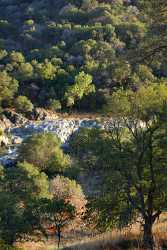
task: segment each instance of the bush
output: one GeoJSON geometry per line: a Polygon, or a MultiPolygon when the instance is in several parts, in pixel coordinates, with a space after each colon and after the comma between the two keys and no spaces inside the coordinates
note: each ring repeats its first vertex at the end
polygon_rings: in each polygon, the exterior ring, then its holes
{"type": "Polygon", "coordinates": [[[68,155],[65,155],[60,147],[61,145],[60,141],[57,137],[50,133],[40,133],[42,134],[37,134],[33,135],[27,139],[26,140],[22,145],[19,152],[19,157],[20,161],[26,161],[38,167],[40,171],[44,171],[45,172],[49,175],[53,175],[57,173],[61,173],[67,168],[70,166],[70,159],[68,155]]]}
{"type": "Polygon", "coordinates": [[[51,99],[49,102],[49,109],[53,111],[61,110],[62,107],[60,101],[55,99],[51,99]]]}
{"type": "Polygon", "coordinates": [[[25,59],[22,53],[14,51],[12,53],[11,51],[10,58],[11,62],[16,63],[21,63],[25,62],[25,59]]]}
{"type": "Polygon", "coordinates": [[[25,96],[18,96],[16,99],[15,104],[16,110],[19,112],[24,113],[31,112],[33,109],[33,105],[29,99],[25,96]]]}

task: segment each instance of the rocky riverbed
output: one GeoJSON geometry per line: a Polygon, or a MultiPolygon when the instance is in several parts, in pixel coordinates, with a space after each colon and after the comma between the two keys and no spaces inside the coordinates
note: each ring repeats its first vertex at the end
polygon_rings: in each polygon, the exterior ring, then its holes
{"type": "Polygon", "coordinates": [[[35,133],[48,132],[52,133],[58,136],[62,143],[63,147],[67,147],[71,136],[82,128],[96,128],[107,129],[107,130],[112,128],[112,120],[109,119],[101,122],[97,119],[85,118],[63,118],[57,117],[59,118],[48,119],[47,116],[44,120],[40,121],[34,121],[26,120],[20,124],[15,124],[11,123],[11,121],[6,118],[4,118],[6,124],[6,128],[3,128],[5,132],[2,139],[0,136],[0,141],[1,145],[3,144],[6,148],[5,154],[1,154],[0,159],[0,164],[5,165],[9,165],[16,160],[17,156],[17,149],[24,139],[31,135],[35,133]]]}

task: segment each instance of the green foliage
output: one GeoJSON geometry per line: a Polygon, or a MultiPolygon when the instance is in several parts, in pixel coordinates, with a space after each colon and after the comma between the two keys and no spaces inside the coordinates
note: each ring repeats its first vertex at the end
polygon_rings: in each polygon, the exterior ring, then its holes
{"type": "MultiPolygon", "coordinates": [[[[72,155],[78,158],[81,166],[85,171],[88,165],[87,172],[89,174],[91,170],[100,176],[100,195],[98,199],[96,196],[92,198],[89,211],[94,213],[93,221],[97,223],[98,229],[105,230],[113,227],[124,226],[135,221],[138,216],[141,216],[144,233],[143,237],[144,245],[151,247],[153,243],[152,232],[152,226],[162,211],[166,210],[167,191],[166,186],[166,177],[164,173],[167,167],[165,154],[166,148],[166,118],[167,92],[166,84],[154,84],[140,87],[137,91],[127,90],[119,90],[115,92],[108,98],[108,102],[104,109],[112,118],[112,128],[109,132],[98,129],[82,129],[72,140],[70,145],[72,155]]],[[[87,218],[91,218],[89,213],[87,218]]]]}
{"type": "Polygon", "coordinates": [[[8,74],[6,71],[1,71],[0,74],[0,103],[2,103],[2,101],[5,101],[13,98],[13,96],[16,92],[18,87],[18,83],[17,80],[16,80],[10,76],[8,74]]]}
{"type": "Polygon", "coordinates": [[[4,134],[4,133],[3,129],[0,129],[0,136],[3,136],[4,134]]]}
{"type": "Polygon", "coordinates": [[[62,107],[60,101],[55,99],[51,99],[50,101],[49,99],[49,104],[48,108],[53,111],[56,111],[61,110],[62,107]]]}
{"type": "Polygon", "coordinates": [[[25,23],[26,25],[30,25],[30,26],[34,24],[34,20],[30,19],[26,20],[25,23]]]}
{"type": "Polygon", "coordinates": [[[27,80],[33,77],[33,66],[29,63],[21,63],[19,66],[18,70],[16,75],[19,80],[27,80]]]}
{"type": "Polygon", "coordinates": [[[58,249],[60,244],[61,238],[61,234],[63,229],[69,225],[76,216],[75,209],[73,206],[63,200],[59,199],[61,200],[56,199],[48,200],[44,199],[46,200],[42,200],[41,206],[40,209],[45,220],[46,221],[47,221],[50,226],[50,227],[54,228],[55,232],[55,234],[58,238],[58,249]]]}
{"type": "MultiPolygon", "coordinates": [[[[166,57],[167,47],[166,42],[167,32],[167,2],[163,0],[118,1],[98,0],[25,1],[12,0],[0,2],[0,109],[8,107],[15,107],[18,112],[26,113],[32,111],[33,105],[47,107],[54,111],[70,108],[84,109],[88,111],[96,111],[104,105],[103,113],[113,117],[113,124],[112,131],[105,131],[98,129],[82,129],[72,139],[70,143],[71,155],[76,158],[72,161],[76,165],[72,170],[76,169],[81,172],[99,174],[101,191],[99,198],[95,197],[91,202],[90,211],[94,213],[97,225],[101,229],[107,229],[113,226],[123,226],[139,216],[143,219],[144,229],[144,234],[150,230],[155,220],[166,207],[166,138],[167,66],[166,57]]],[[[52,222],[55,215],[64,220],[64,214],[70,215],[64,223],[71,220],[73,216],[73,202],[76,211],[81,211],[78,200],[82,201],[80,206],[85,206],[85,198],[81,189],[77,183],[66,178],[58,176],[51,181],[52,194],[48,193],[49,185],[47,177],[42,171],[51,177],[64,172],[72,164],[69,156],[63,153],[59,139],[50,134],[41,134],[28,137],[19,149],[19,163],[15,169],[1,169],[0,182],[0,236],[8,245],[23,235],[32,233],[34,229],[42,231],[41,219],[47,218],[48,222],[55,225],[58,231],[57,221],[52,222]]],[[[151,232],[144,240],[152,244],[151,232]]]]}
{"type": "Polygon", "coordinates": [[[44,212],[46,211],[48,215],[48,219],[57,227],[55,228],[61,227],[61,229],[67,225],[68,223],[69,225],[69,221],[73,219],[75,215],[75,210],[73,206],[69,204],[64,202],[64,200],[58,200],[54,199],[52,200],[48,200],[47,208],[45,208],[44,212]]]}
{"type": "Polygon", "coordinates": [[[40,134],[35,134],[30,137],[23,142],[23,144],[20,148],[19,153],[19,159],[22,161],[26,161],[38,167],[40,171],[44,171],[48,174],[50,175],[54,175],[57,173],[62,172],[67,169],[70,165],[70,159],[68,155],[65,155],[60,147],[61,144],[58,138],[52,134],[48,133],[44,133],[40,134]]]}
{"type": "Polygon", "coordinates": [[[3,60],[8,54],[6,50],[1,50],[0,53],[0,60],[3,60]]]}
{"type": "Polygon", "coordinates": [[[22,249],[17,247],[11,246],[7,244],[6,244],[2,241],[0,241],[0,246],[1,250],[24,250],[22,249]]]}
{"type": "Polygon", "coordinates": [[[111,144],[109,135],[107,132],[97,129],[91,129],[83,128],[71,139],[70,144],[70,151],[73,156],[80,159],[79,162],[79,166],[80,170],[86,171],[88,173],[92,170],[99,169],[104,170],[109,165],[106,165],[107,161],[108,154],[110,154],[109,149],[110,151],[111,144]],[[103,152],[103,155],[100,153],[103,152]]]}
{"type": "Polygon", "coordinates": [[[31,112],[33,109],[33,105],[30,100],[27,100],[29,99],[25,96],[18,96],[15,101],[15,106],[17,111],[22,113],[31,112]]]}
{"type": "Polygon", "coordinates": [[[99,136],[92,137],[94,141],[91,141],[91,132],[82,133],[80,139],[82,141],[77,148],[74,140],[74,152],[79,155],[80,159],[84,159],[86,153],[90,155],[91,159],[95,159],[95,166],[97,172],[99,164],[103,169],[101,177],[103,179],[103,186],[101,186],[102,194],[99,199],[95,198],[92,204],[93,208],[96,212],[97,225],[103,229],[119,225],[124,226],[126,221],[127,224],[134,220],[140,215],[142,219],[141,223],[144,231],[143,240],[145,247],[153,247],[152,227],[158,217],[166,208],[167,193],[166,184],[166,177],[164,173],[167,167],[165,154],[166,148],[166,121],[167,89],[165,84],[146,86],[148,87],[141,87],[137,92],[120,90],[111,95],[107,106],[107,110],[113,119],[112,130],[109,132],[99,131],[99,136]],[[87,153],[84,150],[88,142],[87,153]]]}
{"type": "Polygon", "coordinates": [[[93,92],[95,92],[95,87],[92,83],[92,77],[88,74],[83,73],[85,72],[80,72],[75,78],[75,80],[74,85],[70,86],[65,94],[65,98],[67,99],[67,106],[71,106],[74,105],[76,100],[81,100],[84,95],[88,95],[93,92]]]}
{"type": "Polygon", "coordinates": [[[56,67],[50,62],[46,61],[44,63],[38,64],[37,63],[37,68],[36,70],[40,78],[44,80],[53,80],[55,76],[56,71],[56,67]]]}
{"type": "Polygon", "coordinates": [[[17,167],[12,169],[11,171],[7,170],[5,171],[6,175],[4,180],[8,188],[8,192],[10,192],[10,189],[13,194],[13,191],[16,195],[22,199],[27,199],[27,201],[32,199],[36,197],[41,198],[45,198],[49,197],[49,183],[48,178],[43,172],[39,172],[37,168],[30,164],[25,162],[21,163],[18,163],[17,167]]]}
{"type": "Polygon", "coordinates": [[[105,108],[106,111],[112,114],[112,116],[120,117],[120,118],[125,116],[129,117],[132,121],[136,119],[141,119],[139,120],[144,121],[148,120],[149,121],[154,118],[154,116],[163,112],[163,108],[165,103],[166,103],[167,93],[167,86],[164,84],[153,84],[155,85],[143,86],[136,92],[130,91],[132,90],[124,91],[120,90],[116,92],[109,98],[108,99],[108,103],[105,108]]]}
{"type": "Polygon", "coordinates": [[[35,239],[40,240],[43,236],[47,236],[46,232],[48,228],[55,228],[55,235],[58,235],[59,244],[60,242],[62,230],[66,229],[71,223],[83,213],[86,202],[85,197],[79,184],[67,178],[58,176],[49,183],[48,177],[44,173],[39,171],[37,167],[25,162],[23,163],[18,163],[16,167],[9,169],[1,167],[0,172],[0,202],[2,203],[0,207],[0,238],[3,240],[0,244],[5,250],[8,245],[10,249],[16,249],[11,247],[15,241],[23,239],[25,240],[35,239]]]}
{"type": "Polygon", "coordinates": [[[11,51],[10,58],[11,62],[14,63],[24,63],[25,59],[22,53],[13,51],[12,53],[11,51]]]}
{"type": "MultiPolygon", "coordinates": [[[[1,71],[6,71],[9,76],[18,80],[19,84],[18,95],[25,96],[32,100],[34,105],[47,107],[52,99],[53,103],[49,107],[54,110],[60,109],[59,101],[64,111],[68,107],[93,111],[101,108],[104,102],[100,103],[98,98],[100,93],[106,91],[110,92],[123,87],[125,89],[132,88],[133,90],[138,88],[142,85],[162,81],[162,77],[166,79],[167,74],[166,69],[166,60],[165,56],[166,52],[166,1],[162,0],[140,1],[111,1],[99,0],[69,1],[63,0],[59,3],[50,1],[41,1],[37,4],[35,0],[31,2],[23,0],[18,4],[18,0],[13,0],[0,5],[0,49],[1,71]],[[37,86],[35,92],[33,86],[37,86]]],[[[4,96],[5,107],[13,104],[4,96]]]]}
{"type": "Polygon", "coordinates": [[[31,165],[26,163],[21,163],[23,164],[18,164],[16,168],[10,169],[2,169],[0,177],[0,200],[1,204],[0,211],[0,238],[7,244],[11,245],[18,239],[33,234],[36,229],[43,233],[43,231],[39,215],[35,210],[29,210],[29,206],[34,207],[38,202],[41,198],[50,198],[49,189],[49,183],[47,177],[44,173],[40,173],[36,168],[31,165]]]}

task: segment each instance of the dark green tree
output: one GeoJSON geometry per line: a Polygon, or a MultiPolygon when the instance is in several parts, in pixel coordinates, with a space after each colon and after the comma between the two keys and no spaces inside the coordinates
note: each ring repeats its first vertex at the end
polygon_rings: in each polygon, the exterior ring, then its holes
{"type": "Polygon", "coordinates": [[[127,91],[119,91],[112,95],[108,108],[111,112],[113,119],[113,129],[110,134],[112,142],[111,151],[111,167],[112,171],[111,180],[109,180],[110,185],[116,185],[115,179],[119,178],[119,192],[121,194],[121,199],[124,198],[130,208],[131,213],[140,215],[142,219],[143,231],[143,244],[146,249],[154,249],[154,243],[153,239],[152,228],[155,222],[166,207],[167,193],[166,184],[166,176],[165,174],[167,166],[165,153],[166,149],[166,123],[164,119],[167,102],[167,90],[166,85],[160,84],[160,85],[141,87],[137,92],[127,91]]]}
{"type": "Polygon", "coordinates": [[[12,99],[14,95],[17,91],[18,87],[18,83],[17,80],[16,80],[10,76],[8,74],[6,71],[1,71],[0,74],[0,103],[2,103],[4,101],[8,101],[12,99]]]}
{"type": "Polygon", "coordinates": [[[112,94],[104,111],[112,116],[112,125],[110,131],[97,130],[93,131],[89,130],[83,131],[75,137],[72,143],[72,151],[76,157],[78,156],[80,162],[85,161],[87,165],[91,166],[101,178],[99,183],[100,189],[100,195],[95,195],[92,200],[92,208],[98,228],[105,230],[113,227],[124,226],[140,219],[141,224],[143,228],[143,247],[147,249],[155,249],[152,229],[155,222],[166,208],[167,197],[166,180],[166,174],[167,169],[166,160],[166,140],[167,126],[166,121],[167,89],[165,84],[155,85],[141,87],[137,92],[120,90],[112,94]]]}
{"type": "Polygon", "coordinates": [[[43,173],[40,173],[36,168],[31,165],[27,163],[21,163],[23,164],[18,164],[16,168],[10,169],[5,169],[1,168],[0,185],[0,200],[1,204],[0,209],[0,236],[3,241],[11,246],[17,240],[26,238],[26,235],[32,236],[36,231],[43,233],[45,232],[41,223],[40,214],[34,209],[30,210],[29,207],[36,207],[40,199],[45,198],[50,198],[49,189],[49,184],[47,176],[43,173]]]}

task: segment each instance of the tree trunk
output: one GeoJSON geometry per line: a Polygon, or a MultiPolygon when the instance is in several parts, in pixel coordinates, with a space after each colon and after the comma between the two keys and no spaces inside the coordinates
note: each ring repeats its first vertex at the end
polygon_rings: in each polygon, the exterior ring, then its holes
{"type": "Polygon", "coordinates": [[[61,239],[61,230],[58,226],[57,235],[58,233],[58,248],[59,250],[61,239]]]}
{"type": "Polygon", "coordinates": [[[153,250],[155,249],[154,238],[153,239],[153,234],[152,230],[153,224],[154,223],[153,220],[152,216],[145,218],[145,222],[143,227],[144,231],[143,238],[143,245],[144,249],[153,250]]]}

